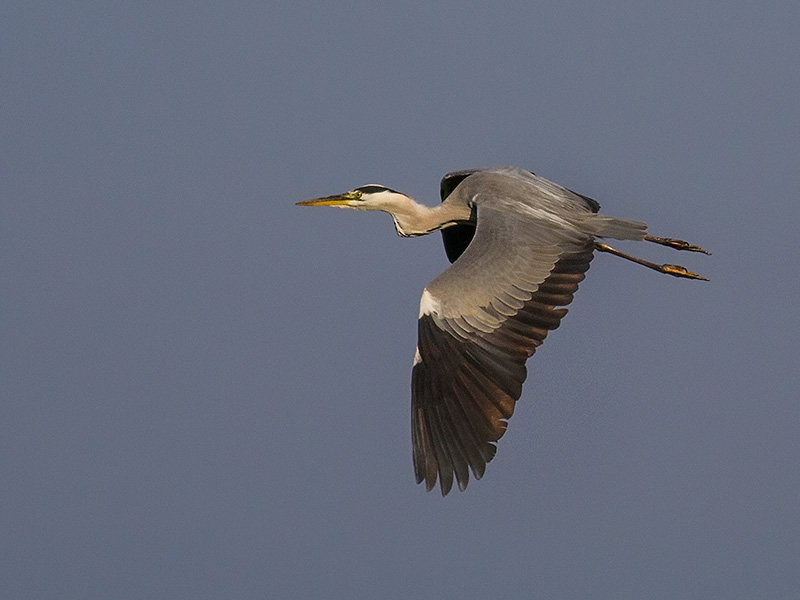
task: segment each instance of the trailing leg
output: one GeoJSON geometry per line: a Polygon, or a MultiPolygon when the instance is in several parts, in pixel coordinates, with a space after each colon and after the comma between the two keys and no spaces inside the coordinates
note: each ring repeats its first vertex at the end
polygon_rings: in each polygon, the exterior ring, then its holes
{"type": "MultiPolygon", "coordinates": [[[[603,243],[595,241],[594,246],[597,251],[606,252],[633,262],[662,273],[678,277],[708,281],[708,279],[688,270],[684,267],[678,265],[666,264],[657,264],[619,251],[603,243]]],[[[697,250],[691,250],[696,251],[707,252],[701,249],[697,250]]],[[[667,243],[663,245],[667,245],[674,247],[672,244],[667,243]]],[[[669,241],[682,242],[679,240],[671,240],[669,241]]],[[[654,241],[647,236],[648,241],[654,241]]],[[[691,248],[678,248],[689,250],[691,248]]],[[[686,244],[686,242],[681,243],[686,244]]]]}

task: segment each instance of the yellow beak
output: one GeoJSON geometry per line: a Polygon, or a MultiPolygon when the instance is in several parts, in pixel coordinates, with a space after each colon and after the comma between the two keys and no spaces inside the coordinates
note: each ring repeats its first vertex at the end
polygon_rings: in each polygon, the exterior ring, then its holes
{"type": "Polygon", "coordinates": [[[358,199],[350,192],[340,194],[297,202],[296,205],[301,206],[347,206],[351,200],[358,199]]]}

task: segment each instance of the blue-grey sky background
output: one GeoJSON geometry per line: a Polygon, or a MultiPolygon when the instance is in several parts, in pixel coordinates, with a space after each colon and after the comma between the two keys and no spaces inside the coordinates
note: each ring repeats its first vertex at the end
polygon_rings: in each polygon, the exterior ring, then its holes
{"type": "Polygon", "coordinates": [[[800,3],[786,2],[370,2],[5,2],[0,10],[1,90],[0,326],[2,411],[0,422],[0,593],[3,598],[796,598],[800,584],[800,451],[798,191],[800,187],[800,3]],[[433,204],[445,171],[499,164],[519,165],[598,200],[609,215],[647,220],[654,234],[684,238],[713,250],[711,258],[643,244],[618,245],[652,260],[680,263],[711,278],[709,284],[665,277],[607,255],[598,255],[564,322],[531,361],[526,389],[484,479],[445,499],[414,484],[410,442],[410,377],[420,290],[447,265],[439,235],[412,240],[398,239],[388,215],[295,207],[294,202],[376,181],[433,204]]]}

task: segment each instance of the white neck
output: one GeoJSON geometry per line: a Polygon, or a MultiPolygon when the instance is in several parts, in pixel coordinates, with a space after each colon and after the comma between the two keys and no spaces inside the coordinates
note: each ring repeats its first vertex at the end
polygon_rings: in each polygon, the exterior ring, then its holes
{"type": "Polygon", "coordinates": [[[466,221],[470,216],[468,207],[461,208],[444,203],[431,207],[418,203],[413,199],[402,194],[387,191],[380,194],[380,199],[370,207],[387,212],[391,214],[398,234],[404,237],[412,237],[426,234],[448,226],[458,221],[466,221]]]}

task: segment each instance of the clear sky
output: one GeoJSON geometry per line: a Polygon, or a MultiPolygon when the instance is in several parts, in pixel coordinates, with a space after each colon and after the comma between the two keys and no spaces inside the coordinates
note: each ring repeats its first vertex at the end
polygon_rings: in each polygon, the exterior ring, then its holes
{"type": "Polygon", "coordinates": [[[800,3],[787,2],[318,2],[5,2],[0,10],[0,282],[0,407],[0,598],[795,598],[800,585],[800,451],[798,190],[800,186],[800,3]],[[652,260],[680,263],[711,278],[709,283],[668,278],[608,255],[598,255],[562,325],[529,363],[529,382],[484,479],[445,499],[414,484],[410,442],[410,376],[420,290],[447,265],[439,234],[412,240],[398,239],[388,215],[295,207],[295,201],[382,182],[430,204],[438,202],[438,180],[447,170],[515,164],[597,199],[609,215],[646,220],[654,234],[684,238],[714,251],[710,258],[643,244],[618,245],[652,260]]]}

